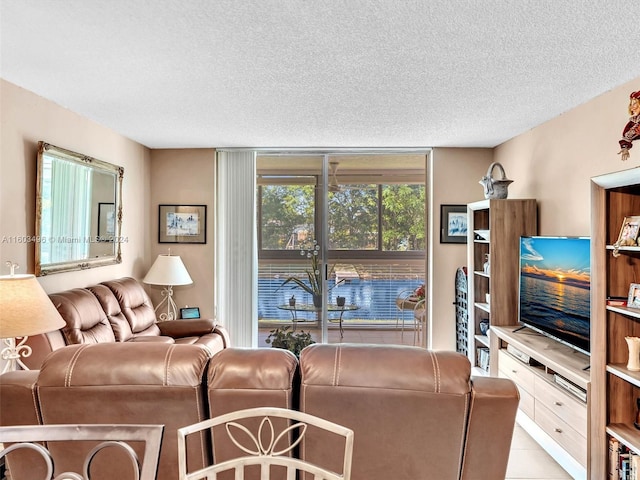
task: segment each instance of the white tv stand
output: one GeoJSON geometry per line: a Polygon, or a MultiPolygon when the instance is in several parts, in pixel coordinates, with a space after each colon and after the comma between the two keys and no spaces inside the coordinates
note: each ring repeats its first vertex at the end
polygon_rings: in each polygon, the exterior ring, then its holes
{"type": "Polygon", "coordinates": [[[498,376],[512,379],[518,387],[520,394],[520,402],[517,421],[567,472],[577,479],[587,479],[588,435],[588,408],[590,381],[589,367],[589,357],[530,329],[524,329],[514,332],[519,326],[491,327],[490,335],[495,336],[499,344],[498,357],[498,376]],[[507,352],[508,347],[513,353],[507,352]]]}

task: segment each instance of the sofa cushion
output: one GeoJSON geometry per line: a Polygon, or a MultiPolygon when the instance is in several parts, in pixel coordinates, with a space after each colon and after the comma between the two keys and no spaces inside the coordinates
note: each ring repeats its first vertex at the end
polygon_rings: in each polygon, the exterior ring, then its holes
{"type": "Polygon", "coordinates": [[[89,289],[78,288],[49,295],[49,297],[66,323],[62,330],[66,344],[91,344],[116,341],[112,328],[106,315],[99,302],[89,289]]]}
{"type": "Polygon", "coordinates": [[[137,280],[129,277],[103,282],[102,284],[110,289],[114,295],[119,305],[121,311],[128,323],[133,336],[146,335],[160,335],[160,331],[156,323],[156,315],[151,300],[142,286],[137,280]]]}
{"type": "Polygon", "coordinates": [[[113,293],[107,286],[101,284],[88,287],[88,290],[94,294],[105,313],[113,330],[116,340],[120,342],[128,341],[134,337],[130,324],[122,312],[120,305],[113,293]]]}

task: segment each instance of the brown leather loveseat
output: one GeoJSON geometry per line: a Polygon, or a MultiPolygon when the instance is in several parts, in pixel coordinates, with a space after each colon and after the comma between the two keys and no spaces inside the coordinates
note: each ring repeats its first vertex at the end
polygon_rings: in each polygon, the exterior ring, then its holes
{"type": "Polygon", "coordinates": [[[152,302],[141,284],[133,278],[125,277],[85,288],[78,288],[48,295],[67,324],[61,330],[28,338],[28,342],[34,353],[23,361],[31,369],[37,369],[50,352],[66,345],[123,342],[155,342],[199,345],[207,349],[211,355],[230,345],[229,338],[225,329],[210,319],[176,320],[157,323],[152,302]]]}
{"type": "MultiPolygon", "coordinates": [[[[454,352],[436,352],[414,347],[366,345],[313,345],[304,349],[299,360],[285,350],[225,348],[210,358],[203,349],[190,345],[126,342],[111,344],[84,344],[57,350],[47,357],[40,371],[11,372],[0,376],[0,424],[107,423],[152,423],[165,425],[158,478],[162,480],[177,479],[176,428],[239,409],[261,406],[295,408],[347,426],[355,431],[352,476],[353,480],[504,480],[519,393],[511,380],[495,378],[471,378],[468,359],[454,352]]],[[[300,456],[326,465],[338,462],[333,443],[325,438],[308,435],[300,450],[300,456]]],[[[188,466],[194,469],[210,462],[211,439],[199,435],[188,443],[188,466]]],[[[32,479],[34,463],[17,457],[8,460],[13,480],[32,479]]],[[[99,465],[92,479],[127,479],[114,460],[99,465]]],[[[81,462],[76,451],[62,445],[58,454],[67,462],[81,462]]],[[[222,443],[216,453],[218,460],[236,447],[222,443]]]]}

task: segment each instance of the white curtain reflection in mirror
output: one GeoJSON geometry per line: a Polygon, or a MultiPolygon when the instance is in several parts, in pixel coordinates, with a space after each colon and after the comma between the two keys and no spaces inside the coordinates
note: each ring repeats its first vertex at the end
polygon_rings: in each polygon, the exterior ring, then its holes
{"type": "Polygon", "coordinates": [[[121,242],[122,212],[121,198],[124,169],[116,165],[40,141],[38,145],[37,174],[35,272],[38,276],[121,263],[121,242]]]}
{"type": "Polygon", "coordinates": [[[92,180],[91,169],[87,166],[59,159],[53,162],[53,158],[44,154],[43,177],[42,228],[43,236],[49,239],[41,245],[42,263],[56,263],[64,261],[70,258],[79,259],[88,259],[91,233],[91,212],[92,180]],[[57,180],[52,183],[52,177],[57,180]],[[51,205],[56,205],[55,210],[51,205]]]}

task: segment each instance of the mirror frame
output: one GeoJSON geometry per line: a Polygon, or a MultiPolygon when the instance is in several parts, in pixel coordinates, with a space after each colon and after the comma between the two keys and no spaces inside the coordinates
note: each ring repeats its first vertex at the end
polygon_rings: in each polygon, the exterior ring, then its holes
{"type": "Polygon", "coordinates": [[[121,251],[122,205],[122,192],[124,168],[119,166],[40,141],[38,145],[36,190],[36,220],[35,230],[37,239],[42,238],[42,216],[43,156],[45,152],[49,155],[89,166],[93,169],[115,175],[114,207],[116,212],[116,230],[114,240],[114,254],[98,257],[100,258],[77,259],[42,265],[41,260],[41,249],[39,240],[35,244],[35,276],[43,276],[58,273],[81,270],[122,263],[121,251]]]}

